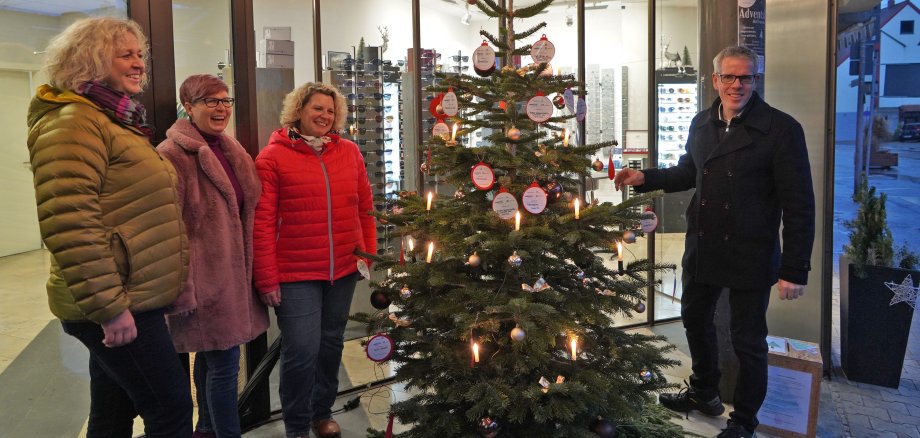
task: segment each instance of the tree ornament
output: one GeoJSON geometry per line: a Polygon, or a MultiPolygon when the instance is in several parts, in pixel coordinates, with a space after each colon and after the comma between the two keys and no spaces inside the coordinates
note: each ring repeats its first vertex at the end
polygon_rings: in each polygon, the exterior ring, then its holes
{"type": "Polygon", "coordinates": [[[543,93],[539,93],[527,101],[525,111],[529,119],[536,123],[542,123],[549,119],[553,114],[553,105],[549,98],[547,98],[543,93]]]}
{"type": "Polygon", "coordinates": [[[390,359],[395,349],[395,343],[389,336],[383,333],[378,333],[378,334],[370,338],[365,345],[366,356],[371,360],[378,363],[385,362],[390,359]]]}
{"type": "Polygon", "coordinates": [[[638,313],[644,313],[646,309],[646,305],[641,302],[637,302],[633,307],[634,310],[638,313]]]}
{"type": "Polygon", "coordinates": [[[370,297],[370,301],[373,307],[379,310],[386,309],[391,304],[391,300],[383,291],[377,290],[372,293],[370,297]]]}
{"type": "Polygon", "coordinates": [[[628,230],[623,232],[623,241],[630,244],[636,242],[637,238],[637,237],[635,232],[631,230],[628,230]]]}
{"type": "Polygon", "coordinates": [[[560,109],[560,110],[565,108],[565,101],[564,97],[560,94],[557,94],[552,100],[553,105],[558,109],[560,109]]]}
{"type": "Polygon", "coordinates": [[[653,211],[651,207],[647,207],[645,211],[642,213],[640,221],[640,228],[646,233],[650,233],[655,231],[657,227],[658,223],[658,218],[654,211],[653,211]]]}
{"type": "Polygon", "coordinates": [[[521,265],[523,261],[516,251],[514,251],[512,255],[508,257],[508,262],[511,266],[516,268],[521,266],[521,265]]]}
{"type": "Polygon", "coordinates": [[[575,274],[576,279],[577,279],[581,280],[585,278],[585,273],[583,270],[579,269],[575,274]]]}
{"type": "Polygon", "coordinates": [[[400,296],[403,300],[407,300],[410,298],[412,294],[412,290],[407,286],[403,286],[400,290],[400,296]]]}
{"type": "Polygon", "coordinates": [[[613,157],[613,152],[611,149],[611,152],[608,158],[608,164],[607,162],[608,170],[608,177],[610,181],[614,180],[616,172],[613,157]]]}
{"type": "Polygon", "coordinates": [[[445,140],[445,141],[450,139],[450,135],[451,131],[448,125],[441,119],[439,119],[432,128],[432,137],[439,137],[445,140]]]}
{"type": "Polygon", "coordinates": [[[574,93],[571,88],[567,88],[563,93],[564,100],[565,102],[565,106],[571,111],[575,111],[575,100],[574,93]]]}
{"type": "Polygon", "coordinates": [[[532,44],[530,54],[534,63],[549,63],[553,58],[555,54],[555,47],[553,43],[548,40],[545,34],[540,38],[541,39],[532,44]]]}
{"type": "Polygon", "coordinates": [[[474,50],[472,55],[473,67],[475,73],[482,77],[487,77],[494,73],[496,66],[496,52],[490,47],[486,41],[483,41],[480,47],[474,50]]]}
{"type": "Polygon", "coordinates": [[[576,108],[576,121],[580,122],[584,121],[588,109],[587,106],[586,101],[583,97],[578,100],[576,108]]]}
{"type": "Polygon", "coordinates": [[[481,437],[486,438],[493,438],[497,436],[500,429],[499,423],[487,416],[480,419],[477,425],[477,431],[481,437]]]}
{"type": "Polygon", "coordinates": [[[499,101],[499,108],[503,110],[507,110],[507,103],[503,100],[501,101],[499,101]]]}
{"type": "Polygon", "coordinates": [[[481,263],[481,259],[475,251],[469,256],[467,264],[472,267],[479,267],[481,263]]]}
{"type": "Polygon", "coordinates": [[[601,160],[596,158],[592,163],[591,168],[599,172],[603,170],[604,166],[604,164],[601,160]]]}
{"type": "Polygon", "coordinates": [[[454,196],[456,200],[457,199],[461,199],[465,197],[467,195],[466,194],[463,188],[458,188],[455,192],[454,196]]]}
{"type": "Polygon", "coordinates": [[[540,292],[544,290],[549,289],[550,287],[544,278],[541,275],[532,286],[522,282],[522,290],[533,293],[540,292]]]}
{"type": "Polygon", "coordinates": [[[894,293],[889,305],[893,306],[898,303],[902,302],[908,305],[913,309],[915,308],[915,304],[919,293],[920,293],[920,287],[914,287],[911,274],[908,274],[902,281],[900,284],[893,282],[884,282],[885,286],[889,288],[894,293]]]}
{"type": "Polygon", "coordinates": [[[495,175],[493,169],[487,164],[481,161],[472,167],[470,172],[470,176],[474,186],[480,190],[488,190],[493,187],[495,180],[495,175]]]}
{"type": "Polygon", "coordinates": [[[425,174],[428,174],[430,169],[429,165],[427,161],[423,161],[420,166],[420,171],[425,174]]]}
{"type": "Polygon", "coordinates": [[[520,140],[521,136],[521,132],[519,129],[512,125],[508,130],[506,134],[506,137],[513,141],[515,141],[520,140]]]}
{"type": "Polygon", "coordinates": [[[451,117],[455,116],[459,110],[459,104],[457,96],[452,87],[449,87],[447,92],[443,96],[441,100],[441,108],[444,114],[451,117]]]}
{"type": "MultiPolygon", "coordinates": [[[[554,75],[553,71],[553,67],[551,63],[547,63],[545,68],[544,69],[540,71],[539,76],[542,77],[550,77],[554,75]]],[[[534,69],[536,70],[538,66],[534,65],[534,69]]]]}
{"type": "Polygon", "coordinates": [[[501,188],[497,194],[494,197],[492,201],[492,208],[499,217],[504,220],[512,219],[518,211],[518,203],[516,198],[504,188],[501,188]]]}
{"type": "Polygon", "coordinates": [[[560,199],[563,193],[563,187],[555,181],[550,181],[546,183],[544,189],[548,195],[548,202],[552,203],[560,199]]]}
{"type": "Polygon", "coordinates": [[[526,189],[525,189],[522,195],[522,202],[524,209],[533,214],[540,214],[545,210],[548,200],[548,194],[544,189],[540,187],[538,183],[535,181],[526,189]]]}
{"type": "Polygon", "coordinates": [[[653,373],[649,370],[643,368],[640,372],[640,377],[643,381],[647,382],[651,381],[653,377],[653,373]]]}
{"type": "Polygon", "coordinates": [[[590,430],[597,435],[602,438],[617,438],[617,432],[616,425],[612,422],[600,416],[599,416],[590,424],[590,430]]]}
{"type": "Polygon", "coordinates": [[[526,336],[526,334],[524,330],[519,327],[515,327],[515,328],[511,330],[510,335],[511,339],[515,341],[520,342],[524,340],[526,336]]]}

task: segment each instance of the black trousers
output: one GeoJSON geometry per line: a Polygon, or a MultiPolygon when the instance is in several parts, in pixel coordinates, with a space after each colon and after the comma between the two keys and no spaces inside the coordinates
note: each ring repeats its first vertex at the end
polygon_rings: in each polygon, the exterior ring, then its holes
{"type": "MultiPolygon", "coordinates": [[[[756,416],[766,396],[768,372],[768,359],[766,311],[768,306],[771,287],[750,290],[728,289],[731,314],[730,326],[733,349],[739,361],[739,370],[734,392],[734,410],[730,415],[732,419],[751,430],[759,424],[756,416]]],[[[683,292],[681,313],[691,356],[693,373],[689,384],[705,399],[711,399],[718,395],[721,375],[718,356],[718,344],[714,322],[716,305],[723,288],[719,286],[704,284],[685,278],[683,292]]]]}

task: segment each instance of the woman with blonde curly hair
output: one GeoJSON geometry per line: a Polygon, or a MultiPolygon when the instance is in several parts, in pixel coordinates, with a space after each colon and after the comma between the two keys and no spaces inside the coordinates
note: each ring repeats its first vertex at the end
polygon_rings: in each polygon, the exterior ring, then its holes
{"type": "Polygon", "coordinates": [[[176,173],[170,162],[161,158],[151,144],[143,107],[131,97],[141,92],[146,81],[147,40],[134,21],[112,18],[91,18],[75,22],[49,43],[44,70],[51,83],[40,86],[30,105],[28,142],[42,239],[50,252],[52,266],[47,286],[51,311],[60,319],[64,330],[88,348],[91,401],[87,437],[132,437],[134,416],[142,416],[147,437],[191,436],[192,407],[188,379],[173,346],[164,317],[164,310],[174,302],[187,275],[187,244],[176,195],[176,173]]]}
{"type": "Polygon", "coordinates": [[[376,234],[371,191],[362,156],[356,144],[335,134],[344,124],[346,112],[345,99],[335,88],[320,83],[306,83],[286,96],[281,118],[282,128],[272,133],[268,144],[260,153],[255,162],[262,185],[262,194],[257,208],[253,235],[255,284],[265,304],[274,307],[281,333],[280,395],[286,432],[288,437],[308,437],[311,428],[321,438],[341,436],[340,428],[332,418],[331,408],[336,398],[345,327],[356,283],[359,279],[358,265],[368,263],[356,255],[355,251],[376,253],[376,234]]]}

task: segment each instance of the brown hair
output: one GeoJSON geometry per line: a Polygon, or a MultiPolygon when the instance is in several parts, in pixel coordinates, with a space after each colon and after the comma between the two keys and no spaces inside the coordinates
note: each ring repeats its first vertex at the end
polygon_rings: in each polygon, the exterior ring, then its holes
{"type": "Polygon", "coordinates": [[[184,80],[180,87],[179,92],[180,103],[185,104],[192,104],[199,99],[203,98],[222,91],[229,92],[229,87],[221,79],[214,75],[208,74],[197,74],[190,76],[184,80]]]}

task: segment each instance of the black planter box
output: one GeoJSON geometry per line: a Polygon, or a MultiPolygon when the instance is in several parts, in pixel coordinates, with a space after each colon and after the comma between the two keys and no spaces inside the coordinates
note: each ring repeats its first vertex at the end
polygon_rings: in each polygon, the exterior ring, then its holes
{"type": "Polygon", "coordinates": [[[866,266],[867,278],[856,278],[854,265],[848,263],[846,256],[841,256],[840,265],[841,366],[849,380],[894,388],[898,388],[914,309],[905,302],[889,305],[895,294],[884,284],[888,282],[900,284],[907,275],[911,275],[915,285],[920,278],[920,272],[896,268],[866,266]]]}

